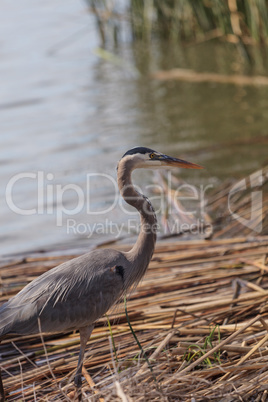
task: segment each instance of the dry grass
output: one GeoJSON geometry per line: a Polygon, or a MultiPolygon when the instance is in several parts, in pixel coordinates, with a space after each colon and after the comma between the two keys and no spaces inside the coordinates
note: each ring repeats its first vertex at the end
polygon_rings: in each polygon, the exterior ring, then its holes
{"type": "MultiPolygon", "coordinates": [[[[97,324],[89,343],[85,363],[83,390],[84,400],[153,401],[175,400],[192,401],[220,400],[225,401],[265,401],[268,389],[268,309],[266,304],[268,295],[267,264],[268,236],[251,239],[244,238],[159,243],[145,278],[128,302],[128,313],[134,330],[153,367],[153,376],[129,329],[122,305],[109,315],[118,359],[114,355],[109,329],[104,318],[97,324]]],[[[8,400],[50,400],[73,400],[75,396],[72,379],[77,362],[79,346],[78,333],[44,337],[45,348],[40,336],[15,337],[4,340],[1,345],[1,364],[5,390],[8,394],[8,400]]],[[[13,261],[1,267],[2,290],[1,303],[35,277],[70,257],[42,257],[13,261]]]]}

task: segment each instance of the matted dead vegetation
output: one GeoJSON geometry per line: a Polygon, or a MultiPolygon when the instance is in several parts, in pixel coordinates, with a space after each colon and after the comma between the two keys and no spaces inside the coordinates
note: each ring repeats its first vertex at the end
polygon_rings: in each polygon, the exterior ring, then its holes
{"type": "MultiPolygon", "coordinates": [[[[115,355],[106,318],[100,319],[89,342],[85,362],[83,389],[83,400],[162,401],[166,400],[201,401],[210,400],[235,401],[265,401],[268,389],[268,309],[267,305],[268,291],[267,267],[268,235],[257,238],[245,238],[159,243],[144,280],[128,301],[127,307],[132,326],[150,361],[153,373],[149,368],[128,326],[123,305],[109,314],[116,351],[115,355]]],[[[79,348],[79,337],[77,333],[40,337],[41,336],[14,337],[3,340],[1,344],[1,363],[4,386],[7,393],[7,400],[44,401],[73,400],[75,396],[72,380],[77,363],[79,348]]],[[[71,257],[54,257],[45,256],[17,260],[1,266],[2,302],[17,292],[20,288],[40,274],[71,257]]]]}

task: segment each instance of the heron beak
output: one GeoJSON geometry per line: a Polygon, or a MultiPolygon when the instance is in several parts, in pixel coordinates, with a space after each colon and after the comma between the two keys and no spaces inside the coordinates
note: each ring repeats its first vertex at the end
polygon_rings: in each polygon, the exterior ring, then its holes
{"type": "Polygon", "coordinates": [[[167,156],[168,155],[163,155],[161,158],[162,165],[165,165],[171,167],[175,167],[193,169],[203,169],[203,167],[197,164],[184,160],[171,157],[167,156]]]}

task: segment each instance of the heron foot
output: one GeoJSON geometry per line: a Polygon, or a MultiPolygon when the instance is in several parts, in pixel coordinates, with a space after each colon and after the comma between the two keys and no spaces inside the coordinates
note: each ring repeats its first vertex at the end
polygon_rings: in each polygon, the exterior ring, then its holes
{"type": "Polygon", "coordinates": [[[81,389],[82,385],[82,380],[81,376],[82,378],[81,374],[76,374],[74,380],[75,387],[78,389],[81,389]]]}
{"type": "Polygon", "coordinates": [[[82,391],[81,393],[82,387],[82,379],[81,372],[80,374],[76,374],[74,380],[74,384],[76,388],[77,397],[79,402],[82,401],[82,391]]]}

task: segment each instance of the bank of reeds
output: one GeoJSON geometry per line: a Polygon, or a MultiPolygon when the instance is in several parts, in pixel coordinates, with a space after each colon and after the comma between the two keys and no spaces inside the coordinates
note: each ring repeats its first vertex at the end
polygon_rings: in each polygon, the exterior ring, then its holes
{"type": "MultiPolygon", "coordinates": [[[[211,194],[207,206],[206,222],[213,222],[213,230],[206,239],[183,240],[176,238],[158,244],[144,279],[127,303],[127,316],[123,304],[119,305],[108,314],[111,325],[107,325],[107,317],[103,317],[97,324],[89,343],[85,360],[83,391],[83,400],[148,401],[180,400],[187,401],[223,400],[263,401],[267,399],[268,385],[268,273],[267,199],[268,169],[264,168],[239,181],[228,181],[211,194]],[[231,211],[246,220],[249,226],[243,224],[230,213],[228,198],[231,193],[231,211]],[[252,198],[252,191],[263,197],[252,198]],[[139,343],[134,339],[129,323],[139,343]]],[[[79,348],[79,333],[42,336],[7,337],[0,345],[0,365],[8,401],[58,400],[69,401],[76,398],[72,382],[77,363],[79,348]]],[[[1,289],[0,304],[8,299],[33,279],[49,269],[81,253],[77,251],[70,255],[35,254],[2,262],[0,266],[1,289]]],[[[170,218],[183,219],[189,225],[194,223],[194,216],[183,214],[183,205],[177,205],[173,188],[165,193],[170,202],[181,211],[181,215],[170,218]]],[[[156,176],[165,191],[165,176],[156,176]]],[[[113,246],[123,250],[130,249],[128,245],[113,246]]],[[[174,177],[172,184],[177,187],[179,179],[174,177]]]]}
{"type": "MultiPolygon", "coordinates": [[[[83,391],[83,400],[148,401],[180,400],[187,401],[221,400],[236,401],[265,400],[268,388],[268,311],[267,307],[268,289],[267,264],[268,236],[249,239],[245,237],[216,240],[201,240],[182,242],[175,241],[159,244],[143,281],[127,303],[128,313],[132,327],[143,349],[142,354],[129,328],[123,305],[110,313],[109,318],[112,325],[113,342],[105,317],[99,321],[89,343],[85,360],[83,391]],[[148,357],[152,371],[148,367],[143,353],[148,357]]],[[[1,343],[1,368],[8,401],[22,400],[26,401],[41,400],[74,400],[75,396],[72,381],[77,362],[79,347],[79,337],[77,333],[44,336],[44,342],[39,336],[9,337],[1,343]]],[[[42,256],[38,255],[4,263],[1,267],[1,302],[10,297],[33,278],[72,256],[42,256]]],[[[129,246],[119,247],[126,250],[129,246]]]]}
{"type": "Polygon", "coordinates": [[[261,43],[268,40],[268,13],[266,0],[217,0],[208,2],[204,0],[190,1],[192,0],[173,0],[157,1],[131,0],[131,13],[133,24],[133,29],[136,34],[143,37],[152,33],[156,32],[162,37],[185,40],[192,40],[196,38],[201,34],[212,34],[216,36],[224,35],[226,36],[233,35],[247,42],[255,41],[261,43]]]}

